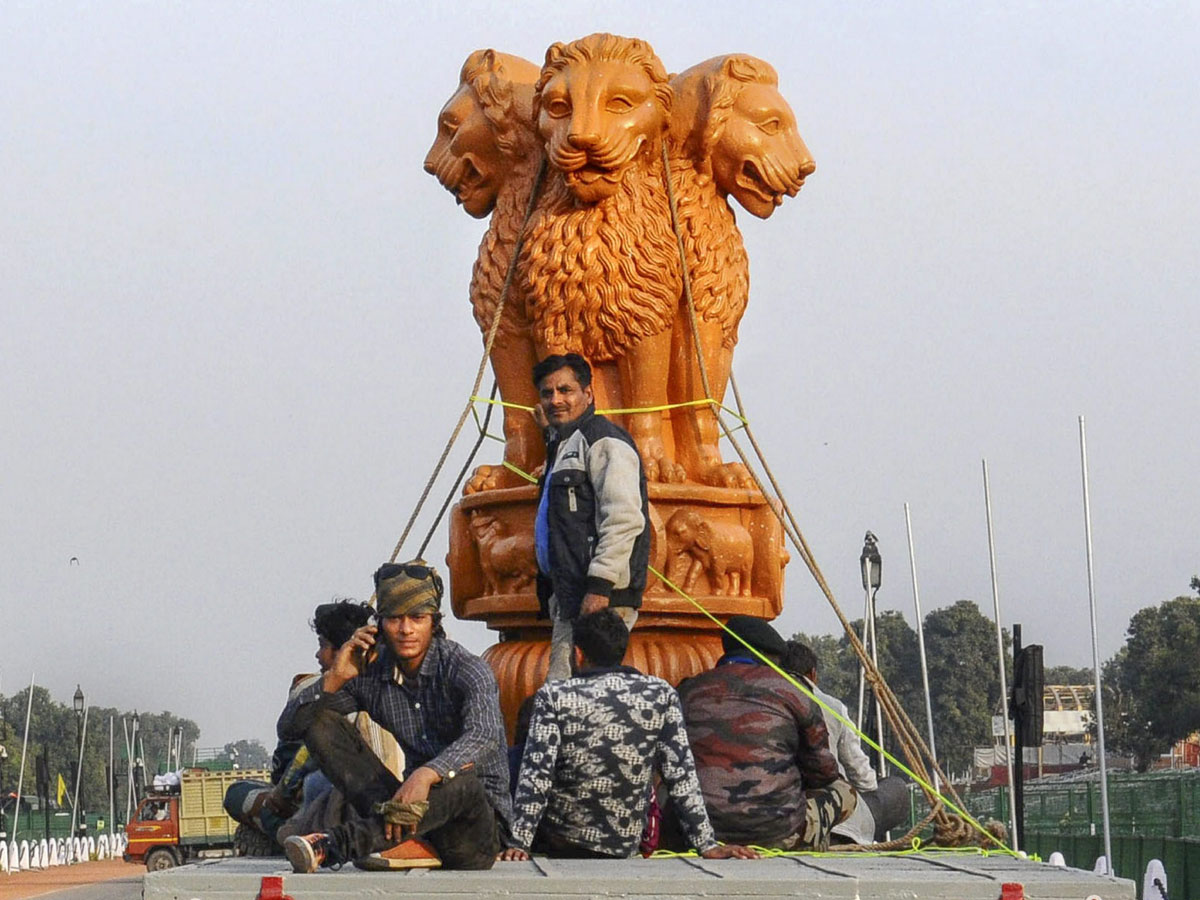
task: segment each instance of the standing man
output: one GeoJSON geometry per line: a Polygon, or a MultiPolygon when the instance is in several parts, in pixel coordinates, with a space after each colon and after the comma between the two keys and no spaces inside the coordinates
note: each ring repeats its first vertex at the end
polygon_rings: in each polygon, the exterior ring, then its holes
{"type": "Polygon", "coordinates": [[[660,771],[690,845],[707,858],[753,858],[756,854],[746,848],[718,845],[706,813],[676,691],[665,681],[621,665],[630,634],[613,609],[583,615],[574,625],[574,678],[546,682],[536,694],[516,792],[513,844],[501,857],[507,860],[527,860],[532,849],[558,856],[593,858],[629,858],[637,852],[648,814],[655,770],[660,771]]]}
{"type": "Polygon", "coordinates": [[[280,738],[301,737],[325,773],[360,815],[324,833],[289,837],[284,847],[295,871],[306,872],[364,857],[415,836],[429,840],[445,868],[490,869],[503,839],[507,843],[512,811],[503,728],[495,678],[486,662],[446,638],[441,623],[442,581],[433,568],[419,562],[383,565],[375,574],[378,625],[363,625],[339,650],[320,684],[292,696],[279,721],[280,738]],[[344,716],[362,709],[396,737],[406,757],[403,783],[384,766],[344,716]],[[382,646],[378,658],[363,669],[360,658],[376,645],[382,646]]]}
{"type": "Polygon", "coordinates": [[[858,800],[851,786],[840,778],[836,760],[830,750],[825,724],[818,706],[744,646],[748,645],[776,664],[786,649],[782,638],[768,622],[749,616],[731,616],[722,637],[725,654],[713,669],[682,681],[679,687],[687,729],[708,811],[718,839],[782,850],[827,849],[832,828],[851,814],[858,800]]]}
{"type": "Polygon", "coordinates": [[[547,357],[533,368],[533,380],[540,394],[535,416],[545,431],[547,446],[545,471],[541,480],[535,531],[539,601],[552,620],[551,648],[547,681],[570,678],[574,622],[581,616],[611,607],[631,631],[641,605],[649,557],[650,531],[645,473],[634,441],[626,431],[595,412],[590,366],[580,355],[572,353],[547,357]]]}

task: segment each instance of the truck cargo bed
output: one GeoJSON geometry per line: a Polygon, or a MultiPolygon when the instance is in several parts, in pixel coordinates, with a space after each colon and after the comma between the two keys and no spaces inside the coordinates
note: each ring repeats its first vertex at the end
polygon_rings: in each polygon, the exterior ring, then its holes
{"type": "Polygon", "coordinates": [[[414,870],[402,872],[366,872],[347,866],[338,871],[296,876],[283,858],[244,858],[200,863],[166,871],[146,873],[143,900],[253,900],[257,897],[289,897],[293,900],[329,900],[345,896],[417,895],[450,898],[506,898],[526,896],[541,898],[729,898],[802,896],[811,900],[890,900],[929,898],[940,900],[999,900],[1001,896],[1034,900],[1135,900],[1134,882],[1010,857],[935,851],[894,857],[878,857],[859,854],[783,857],[756,861],[687,859],[575,860],[536,858],[528,862],[498,863],[492,870],[481,872],[414,870]]]}

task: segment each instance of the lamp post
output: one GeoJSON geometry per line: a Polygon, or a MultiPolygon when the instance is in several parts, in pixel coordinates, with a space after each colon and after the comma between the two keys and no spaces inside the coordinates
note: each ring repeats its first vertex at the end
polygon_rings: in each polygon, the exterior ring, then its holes
{"type": "MultiPolygon", "coordinates": [[[[76,805],[81,809],[85,807],[82,786],[82,771],[83,737],[82,725],[85,706],[85,697],[78,683],[73,698],[73,704],[77,722],[77,746],[80,763],[77,775],[78,783],[76,789],[76,805]]],[[[86,830],[86,820],[80,815],[79,820],[86,830]]]]}
{"type": "Polygon", "coordinates": [[[136,709],[132,719],[131,766],[133,805],[135,810],[140,802],[140,793],[139,788],[142,782],[142,767],[141,756],[137,751],[138,745],[140,722],[140,715],[136,709]]]}
{"type": "Polygon", "coordinates": [[[4,809],[4,802],[6,799],[4,791],[4,778],[8,755],[6,745],[0,744],[0,840],[5,840],[7,837],[7,818],[4,809]]]}
{"type": "MultiPolygon", "coordinates": [[[[864,623],[864,634],[868,639],[867,643],[874,666],[878,672],[878,658],[876,628],[876,596],[881,584],[882,561],[877,545],[877,538],[871,531],[867,531],[864,538],[864,543],[860,559],[860,569],[865,597],[866,619],[864,623]]],[[[883,748],[883,730],[882,713],[875,690],[872,688],[872,698],[875,709],[879,747],[883,748]]],[[[886,776],[886,761],[881,749],[878,759],[879,775],[886,776]]],[[[866,681],[860,667],[860,686],[866,681]]],[[[863,706],[860,700],[860,711],[863,706]]]]}

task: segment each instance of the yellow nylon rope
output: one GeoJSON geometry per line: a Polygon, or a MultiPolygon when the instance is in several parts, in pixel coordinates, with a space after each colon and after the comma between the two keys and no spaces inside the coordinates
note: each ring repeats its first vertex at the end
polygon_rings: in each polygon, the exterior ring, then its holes
{"type": "MultiPolygon", "coordinates": [[[[602,415],[625,415],[641,413],[667,411],[675,409],[702,406],[714,406],[725,412],[745,425],[747,421],[741,414],[713,399],[705,399],[701,399],[648,407],[605,409],[597,409],[596,413],[602,415]]],[[[497,405],[507,409],[515,409],[533,413],[534,407],[503,400],[499,400],[477,395],[472,395],[469,401],[497,405]]]]}
{"type": "MultiPolygon", "coordinates": [[[[987,831],[974,817],[941,794],[927,781],[877,743],[840,712],[817,697],[809,688],[756,649],[717,618],[694,597],[689,594],[652,565],[648,565],[647,569],[671,590],[691,603],[698,610],[726,633],[731,635],[763,663],[768,666],[804,695],[828,712],[920,786],[929,794],[938,798],[945,806],[964,819],[982,835],[999,846],[999,851],[1016,856],[1016,852],[987,831]]],[[[505,460],[504,466],[531,482],[536,483],[537,479],[505,460]]],[[[787,851],[793,853],[808,851],[787,851]]],[[[860,856],[862,851],[855,851],[860,856]]]]}

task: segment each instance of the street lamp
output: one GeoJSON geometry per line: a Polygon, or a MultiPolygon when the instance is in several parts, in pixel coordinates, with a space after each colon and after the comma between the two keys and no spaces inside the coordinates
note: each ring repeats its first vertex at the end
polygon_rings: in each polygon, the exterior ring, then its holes
{"type": "Polygon", "coordinates": [[[866,531],[860,562],[863,588],[873,592],[877,591],[881,585],[881,557],[877,547],[877,537],[870,531],[866,531]]]}
{"type": "MultiPolygon", "coordinates": [[[[79,765],[77,771],[76,803],[80,810],[85,807],[82,788],[82,771],[83,737],[82,727],[85,704],[85,697],[78,683],[73,699],[73,703],[77,721],[77,737],[79,765]]],[[[86,828],[86,820],[80,815],[79,820],[83,823],[84,830],[86,828]]]]}
{"type": "MultiPolygon", "coordinates": [[[[878,672],[878,656],[876,632],[876,595],[881,585],[882,561],[877,545],[877,538],[871,531],[867,531],[864,538],[864,543],[860,558],[860,567],[865,599],[864,627],[864,643],[870,652],[873,664],[878,672]]],[[[877,697],[872,690],[875,707],[879,745],[883,747],[883,727],[882,716],[877,697]]],[[[859,713],[859,728],[862,729],[862,715],[865,690],[865,675],[860,668],[859,713]]],[[[885,757],[879,753],[879,775],[886,775],[885,757]]]]}

